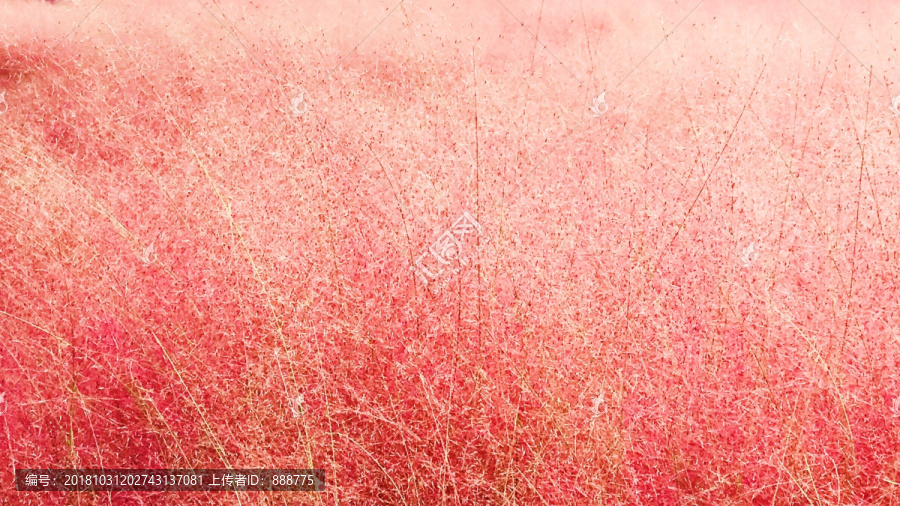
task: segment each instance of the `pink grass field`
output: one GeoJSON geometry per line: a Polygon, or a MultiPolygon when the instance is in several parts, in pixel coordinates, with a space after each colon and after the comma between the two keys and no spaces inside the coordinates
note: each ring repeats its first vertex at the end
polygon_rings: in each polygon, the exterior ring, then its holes
{"type": "Polygon", "coordinates": [[[900,118],[889,107],[900,91],[900,7],[897,3],[822,0],[613,2],[513,0],[300,2],[198,0],[161,2],[9,0],[0,4],[0,475],[0,504],[424,504],[822,504],[900,504],[900,118]],[[318,468],[326,472],[323,492],[16,492],[16,468],[318,468]],[[468,237],[455,268],[425,284],[412,265],[466,211],[484,228],[468,237]]]}

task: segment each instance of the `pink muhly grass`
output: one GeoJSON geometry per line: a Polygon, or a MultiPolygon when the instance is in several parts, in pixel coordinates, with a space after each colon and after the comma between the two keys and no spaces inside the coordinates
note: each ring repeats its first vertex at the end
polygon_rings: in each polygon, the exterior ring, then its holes
{"type": "MultiPolygon", "coordinates": [[[[694,5],[510,6],[521,24],[497,2],[405,4],[316,6],[298,11],[273,4],[165,3],[146,8],[108,0],[89,16],[85,3],[13,3],[0,7],[5,24],[0,67],[0,265],[0,456],[0,502],[9,504],[155,502],[387,504],[894,504],[900,484],[900,380],[898,374],[897,123],[880,80],[890,69],[888,50],[868,48],[868,37],[888,42],[896,7],[873,1],[871,13],[856,7],[840,40],[877,69],[871,75],[800,6],[756,10],[734,4],[704,6],[669,34],[694,5]],[[12,469],[48,467],[213,468],[321,468],[327,475],[322,493],[15,493],[12,469]],[[425,286],[410,265],[465,210],[487,229],[467,265],[425,286]],[[607,108],[588,113],[601,92],[607,108]],[[666,42],[638,64],[665,34],[666,42]]],[[[837,10],[811,4],[825,26],[841,26],[837,10]]]]}

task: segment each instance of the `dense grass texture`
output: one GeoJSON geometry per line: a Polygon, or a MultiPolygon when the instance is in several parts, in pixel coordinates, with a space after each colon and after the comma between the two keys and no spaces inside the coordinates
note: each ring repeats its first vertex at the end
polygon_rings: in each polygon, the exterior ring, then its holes
{"type": "Polygon", "coordinates": [[[889,1],[550,2],[526,0],[280,2],[213,0],[135,4],[124,0],[49,2],[10,0],[0,8],[0,237],[0,504],[900,504],[900,177],[900,117],[889,108],[900,93],[900,7],[889,1]],[[14,469],[43,468],[322,468],[328,482],[324,492],[32,493],[13,490],[14,469]],[[461,261],[425,284],[412,265],[466,211],[484,228],[463,247],[461,261]],[[590,111],[601,92],[607,108],[590,111]]]}

